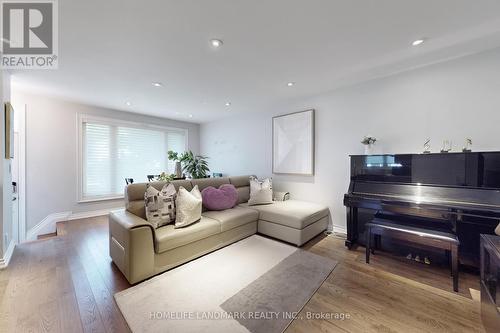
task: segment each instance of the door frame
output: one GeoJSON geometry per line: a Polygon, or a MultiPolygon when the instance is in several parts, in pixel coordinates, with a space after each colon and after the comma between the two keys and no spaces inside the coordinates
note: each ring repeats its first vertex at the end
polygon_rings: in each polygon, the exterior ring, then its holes
{"type": "Polygon", "coordinates": [[[17,115],[18,149],[19,149],[18,164],[19,169],[18,174],[17,188],[18,194],[18,225],[16,226],[14,220],[12,227],[17,229],[18,233],[18,237],[17,241],[20,243],[26,241],[26,119],[27,105],[26,104],[19,106],[19,110],[15,111],[15,115],[17,115]]]}

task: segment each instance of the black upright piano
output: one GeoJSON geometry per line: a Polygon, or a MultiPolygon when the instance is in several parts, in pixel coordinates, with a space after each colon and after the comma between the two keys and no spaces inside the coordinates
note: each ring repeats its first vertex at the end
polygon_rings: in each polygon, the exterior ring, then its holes
{"type": "Polygon", "coordinates": [[[351,170],[350,184],[348,192],[344,197],[344,204],[347,209],[347,234],[346,247],[351,248],[357,243],[364,244],[365,234],[365,224],[373,219],[378,214],[384,214],[403,220],[421,221],[427,226],[435,224],[437,229],[447,225],[460,239],[459,255],[462,262],[466,257],[468,265],[479,267],[480,234],[492,234],[500,221],[500,152],[468,152],[463,153],[413,154],[377,155],[354,155],[350,156],[351,170]]]}

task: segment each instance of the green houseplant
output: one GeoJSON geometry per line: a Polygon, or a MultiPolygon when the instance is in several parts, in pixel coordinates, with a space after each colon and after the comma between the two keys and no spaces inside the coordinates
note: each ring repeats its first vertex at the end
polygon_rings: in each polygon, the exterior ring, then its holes
{"type": "MultiPolygon", "coordinates": [[[[177,152],[172,151],[168,151],[168,156],[169,160],[175,161],[181,165],[182,165],[182,171],[183,171],[194,179],[205,178],[210,171],[208,167],[207,157],[199,155],[195,155],[192,151],[187,151],[179,155],[177,152]]],[[[177,171],[177,164],[176,169],[177,171]]]]}
{"type": "Polygon", "coordinates": [[[182,154],[179,158],[180,162],[181,162],[183,171],[195,179],[203,178],[207,178],[207,173],[210,171],[208,167],[207,157],[199,155],[195,155],[192,151],[187,151],[182,154]]]}

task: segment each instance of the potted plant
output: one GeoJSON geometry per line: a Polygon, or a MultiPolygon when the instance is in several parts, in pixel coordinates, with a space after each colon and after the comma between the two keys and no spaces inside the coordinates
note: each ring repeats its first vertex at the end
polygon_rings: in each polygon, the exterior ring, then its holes
{"type": "Polygon", "coordinates": [[[368,155],[372,154],[373,146],[377,140],[375,137],[369,136],[365,136],[361,142],[364,146],[365,144],[365,154],[368,155]]]}
{"type": "Polygon", "coordinates": [[[207,157],[199,155],[195,155],[192,151],[186,151],[178,158],[182,165],[182,170],[186,173],[192,178],[197,179],[202,178],[206,178],[209,171],[210,171],[208,167],[207,157]]]}
{"type": "Polygon", "coordinates": [[[182,178],[182,171],[181,162],[179,158],[178,153],[171,150],[167,152],[168,156],[168,159],[172,161],[175,161],[175,177],[178,178],[182,178]]]}

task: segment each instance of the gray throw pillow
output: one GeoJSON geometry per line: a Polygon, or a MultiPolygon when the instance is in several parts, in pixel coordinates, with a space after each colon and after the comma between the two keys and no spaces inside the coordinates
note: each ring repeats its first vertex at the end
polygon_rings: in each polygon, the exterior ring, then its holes
{"type": "Polygon", "coordinates": [[[256,205],[269,204],[273,203],[273,199],[272,180],[271,178],[267,178],[263,180],[259,180],[255,177],[251,176],[250,179],[250,198],[248,202],[249,205],[256,205]]]}

